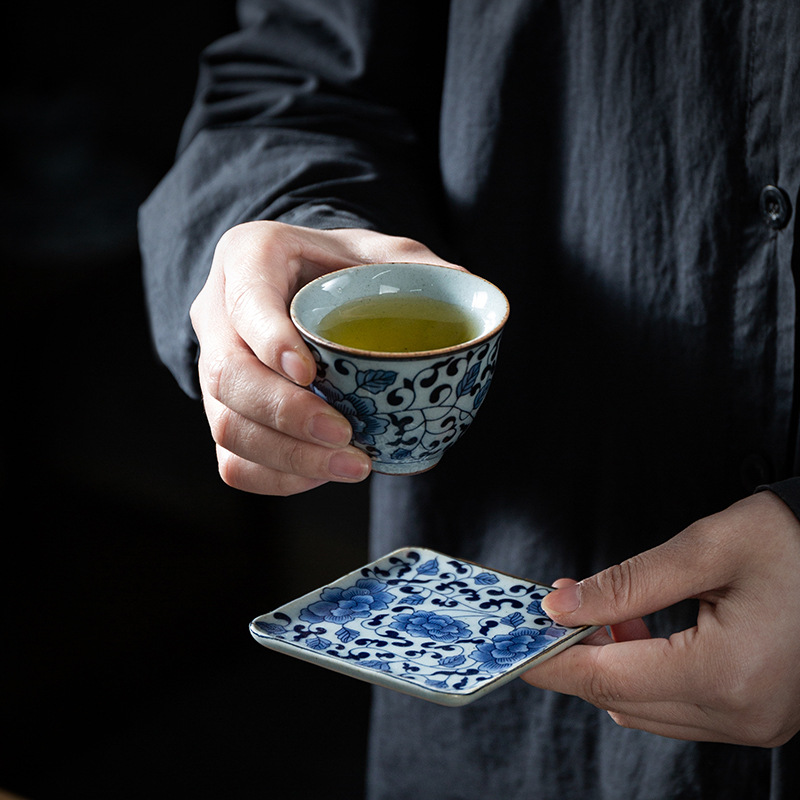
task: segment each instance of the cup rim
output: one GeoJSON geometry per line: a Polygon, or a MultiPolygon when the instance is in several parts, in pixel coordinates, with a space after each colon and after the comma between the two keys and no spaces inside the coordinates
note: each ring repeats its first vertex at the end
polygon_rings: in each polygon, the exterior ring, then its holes
{"type": "Polygon", "coordinates": [[[308,282],[297,291],[290,302],[290,318],[302,337],[318,345],[334,351],[365,358],[394,361],[411,360],[454,353],[477,346],[495,337],[504,328],[510,313],[510,304],[504,292],[489,280],[467,270],[452,266],[422,262],[412,262],[394,261],[352,265],[328,272],[308,282]],[[464,273],[485,284],[503,300],[505,307],[502,317],[491,329],[474,338],[444,348],[406,352],[379,351],[357,348],[331,341],[312,331],[299,320],[297,308],[297,298],[309,288],[329,280],[338,273],[378,267],[418,267],[440,269],[449,269],[455,272],[464,273]]]}

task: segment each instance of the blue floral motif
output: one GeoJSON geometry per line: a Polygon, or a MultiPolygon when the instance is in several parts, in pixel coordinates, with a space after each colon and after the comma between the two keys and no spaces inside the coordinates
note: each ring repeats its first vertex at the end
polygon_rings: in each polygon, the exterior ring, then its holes
{"type": "Polygon", "coordinates": [[[438,573],[439,569],[438,559],[433,558],[429,560],[417,568],[418,573],[421,574],[434,575],[438,573]]]}
{"type": "Polygon", "coordinates": [[[460,666],[466,662],[466,658],[462,655],[456,655],[458,656],[446,657],[439,662],[439,666],[444,667],[453,667],[460,666]]]}
{"type": "Polygon", "coordinates": [[[401,474],[431,467],[470,425],[489,387],[495,366],[500,338],[499,332],[490,342],[463,350],[417,367],[413,362],[403,363],[396,369],[376,369],[368,358],[348,357],[311,346],[317,366],[317,374],[312,389],[347,418],[353,428],[353,443],[368,453],[375,463],[375,470],[401,474]]]}
{"type": "Polygon", "coordinates": [[[468,394],[472,389],[475,384],[480,372],[480,363],[475,363],[470,368],[458,384],[456,388],[456,393],[459,397],[468,394]]]}
{"type": "Polygon", "coordinates": [[[473,410],[476,411],[480,408],[489,389],[491,382],[490,380],[487,380],[475,395],[473,403],[473,410]]]}
{"type": "Polygon", "coordinates": [[[402,448],[392,452],[390,456],[391,459],[394,460],[402,461],[408,458],[413,454],[413,450],[409,449],[402,449],[402,448]]]}
{"type": "Polygon", "coordinates": [[[524,621],[523,615],[518,612],[514,612],[500,620],[504,623],[512,627],[517,627],[521,625],[524,621]]]}
{"type": "Polygon", "coordinates": [[[344,643],[348,643],[352,641],[358,637],[358,632],[343,626],[336,633],[337,637],[340,641],[344,643]]]}
{"type": "Polygon", "coordinates": [[[337,587],[326,587],[320,595],[321,599],[302,610],[300,617],[304,621],[313,623],[326,622],[343,624],[357,619],[370,617],[374,611],[388,608],[388,604],[396,599],[394,595],[386,591],[387,585],[374,579],[359,579],[354,586],[344,589],[337,587]]]}
{"type": "Polygon", "coordinates": [[[527,613],[539,617],[547,617],[547,615],[544,611],[541,604],[541,598],[537,598],[532,600],[526,609],[527,613]]]}
{"type": "Polygon", "coordinates": [[[356,385],[374,394],[379,394],[394,384],[397,378],[397,372],[393,371],[368,369],[370,370],[360,370],[356,372],[356,385]]]}
{"type": "Polygon", "coordinates": [[[494,637],[488,642],[479,644],[476,649],[470,654],[470,658],[480,663],[479,669],[490,672],[498,672],[504,670],[510,665],[535,654],[542,646],[540,639],[542,631],[525,627],[514,630],[507,634],[500,634],[494,637]]]}
{"type": "Polygon", "coordinates": [[[389,424],[388,420],[378,414],[375,403],[370,397],[362,397],[354,393],[344,394],[328,381],[317,381],[314,386],[324,399],[347,419],[352,428],[354,440],[363,445],[375,445],[375,437],[385,433],[389,424]]]}
{"type": "Polygon", "coordinates": [[[569,629],[554,623],[544,615],[540,602],[550,589],[423,548],[415,548],[395,552],[361,569],[357,575],[341,579],[308,597],[301,598],[251,622],[251,634],[269,647],[271,641],[314,652],[314,660],[337,662],[344,672],[362,671],[376,682],[406,688],[412,685],[448,696],[466,696],[516,670],[525,668],[529,660],[569,634],[569,629]]]}
{"type": "Polygon", "coordinates": [[[391,672],[391,668],[390,664],[384,661],[376,660],[367,661],[361,662],[361,666],[369,668],[375,670],[385,672],[391,672]]]}
{"type": "Polygon", "coordinates": [[[286,634],[288,630],[286,626],[275,623],[263,622],[258,621],[253,624],[259,631],[267,635],[277,635],[277,636],[286,634]]]}
{"type": "Polygon", "coordinates": [[[438,642],[451,643],[472,634],[466,624],[448,615],[444,615],[429,611],[420,610],[412,613],[397,614],[389,627],[406,633],[411,636],[429,638],[438,642]]]}

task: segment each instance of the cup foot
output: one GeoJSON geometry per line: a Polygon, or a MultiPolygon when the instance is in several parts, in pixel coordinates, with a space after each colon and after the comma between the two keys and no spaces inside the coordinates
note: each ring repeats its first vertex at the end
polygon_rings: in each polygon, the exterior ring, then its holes
{"type": "Polygon", "coordinates": [[[439,463],[441,456],[430,459],[403,463],[373,461],[372,471],[376,473],[390,475],[402,475],[409,476],[427,472],[439,463]]]}

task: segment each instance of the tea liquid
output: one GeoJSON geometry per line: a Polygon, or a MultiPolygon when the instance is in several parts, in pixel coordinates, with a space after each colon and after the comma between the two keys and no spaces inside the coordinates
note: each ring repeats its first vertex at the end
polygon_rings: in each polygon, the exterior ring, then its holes
{"type": "Polygon", "coordinates": [[[384,352],[414,352],[446,348],[475,338],[480,332],[480,324],[461,308],[453,304],[409,293],[388,293],[382,295],[350,301],[335,309],[324,317],[317,328],[318,334],[331,341],[354,348],[384,352]]]}

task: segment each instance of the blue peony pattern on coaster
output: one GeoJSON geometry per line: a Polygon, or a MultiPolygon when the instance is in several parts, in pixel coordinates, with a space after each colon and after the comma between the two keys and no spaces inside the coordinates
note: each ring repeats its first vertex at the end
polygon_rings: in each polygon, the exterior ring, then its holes
{"type": "Polygon", "coordinates": [[[537,659],[585,636],[594,629],[557,626],[543,611],[540,601],[553,589],[420,547],[397,551],[321,589],[254,620],[250,627],[253,637],[266,646],[372,682],[451,705],[467,702],[531,666],[537,659]]]}

